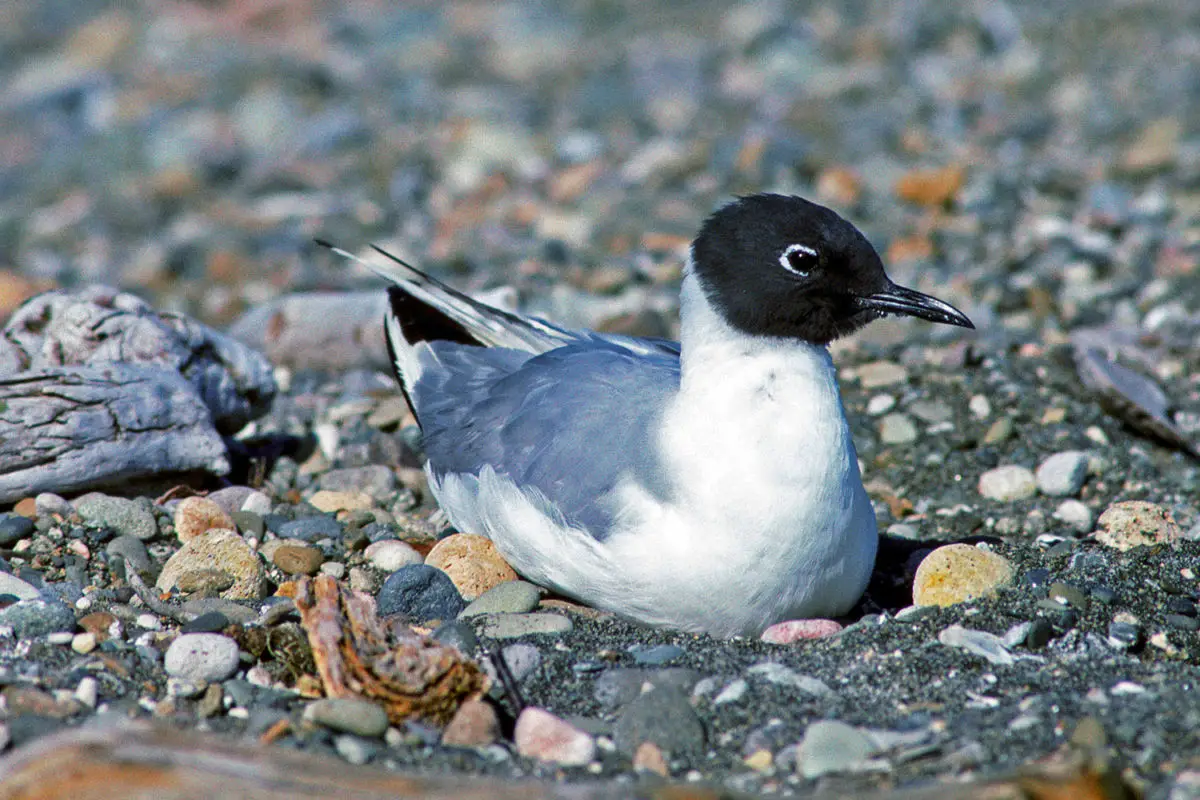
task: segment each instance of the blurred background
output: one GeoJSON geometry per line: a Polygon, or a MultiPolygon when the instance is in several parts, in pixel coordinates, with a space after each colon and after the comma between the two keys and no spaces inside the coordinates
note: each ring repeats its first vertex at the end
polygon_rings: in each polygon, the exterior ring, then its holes
{"type": "Polygon", "coordinates": [[[901,281],[937,291],[982,323],[1017,335],[1122,315],[1136,321],[1164,297],[1185,312],[1198,306],[1195,273],[1200,251],[1200,4],[1189,0],[1044,0],[1040,2],[642,2],[381,2],[377,0],[238,0],[199,2],[8,0],[0,7],[0,317],[39,288],[101,282],[133,290],[160,306],[223,325],[282,292],[378,286],[368,274],[311,245],[317,235],[354,250],[376,241],[471,291],[511,283],[527,306],[567,322],[654,333],[672,329],[675,285],[689,239],[704,215],[733,194],[771,189],[798,192],[834,207],[864,227],[901,281]]]}

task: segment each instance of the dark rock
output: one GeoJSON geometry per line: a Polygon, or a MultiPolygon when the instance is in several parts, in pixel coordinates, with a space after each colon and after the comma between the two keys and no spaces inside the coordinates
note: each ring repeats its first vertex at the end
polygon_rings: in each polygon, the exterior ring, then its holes
{"type": "Polygon", "coordinates": [[[36,526],[32,519],[14,513],[0,515],[0,547],[11,547],[19,541],[32,535],[36,526]]]}
{"type": "Polygon", "coordinates": [[[285,523],[281,525],[278,532],[281,538],[291,538],[311,542],[328,538],[337,539],[343,534],[343,525],[331,516],[318,515],[285,523]]]}
{"type": "Polygon", "coordinates": [[[467,605],[448,576],[437,568],[422,564],[406,565],[388,577],[377,595],[378,609],[380,616],[401,614],[419,621],[439,620],[453,620],[467,605]]]}
{"type": "Polygon", "coordinates": [[[635,697],[626,707],[615,726],[614,741],[619,752],[631,757],[642,743],[651,742],[659,747],[670,759],[695,757],[702,753],[705,745],[704,729],[686,694],[676,688],[658,687],[635,697]]]}

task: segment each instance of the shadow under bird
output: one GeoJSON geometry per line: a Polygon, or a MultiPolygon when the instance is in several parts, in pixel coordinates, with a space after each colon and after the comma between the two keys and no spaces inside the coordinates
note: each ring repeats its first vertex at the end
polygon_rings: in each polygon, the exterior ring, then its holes
{"type": "Polygon", "coordinates": [[[693,243],[681,288],[680,343],[575,330],[481,304],[380,250],[391,263],[365,265],[393,281],[384,328],[396,375],[422,430],[430,488],[457,530],[487,536],[518,573],[539,585],[638,622],[719,636],[752,635],[779,621],[842,615],[860,599],[873,567],[877,543],[876,517],[864,488],[827,344],[883,316],[899,314],[972,329],[970,319],[942,300],[892,283],[873,247],[856,227],[829,209],[794,196],[759,194],[739,198],[709,216],[693,243]]]}

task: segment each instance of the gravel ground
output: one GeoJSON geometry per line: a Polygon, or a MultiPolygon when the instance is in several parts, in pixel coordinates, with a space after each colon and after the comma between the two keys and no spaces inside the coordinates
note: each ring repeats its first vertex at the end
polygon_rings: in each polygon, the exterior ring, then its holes
{"type": "MultiPolygon", "coordinates": [[[[275,353],[280,391],[270,412],[230,442],[234,472],[161,495],[162,486],[131,484],[101,496],[28,498],[0,521],[0,624],[13,630],[0,640],[1,738],[12,746],[95,717],[139,716],[251,738],[288,719],[278,746],[335,752],[346,760],[450,772],[626,780],[638,769],[754,791],[913,784],[1026,765],[1081,737],[1108,741],[1123,779],[1153,798],[1195,798],[1200,780],[1200,524],[1200,333],[1200,6],[1190,2],[892,3],[833,4],[727,3],[252,3],[108,4],[94,0],[14,0],[0,15],[0,316],[46,287],[108,283],[222,329],[294,291],[379,289],[376,279],[313,246],[314,235],[351,247],[380,242],[470,292],[511,286],[521,307],[566,323],[660,336],[675,331],[678,277],[687,243],[706,213],[737,192],[794,191],[834,207],[863,227],[899,283],[938,294],[974,319],[975,333],[890,319],[833,348],[860,457],[885,537],[875,581],[842,633],[784,644],[684,636],[569,611],[570,629],[530,633],[545,617],[503,618],[526,633],[450,623],[437,636],[464,648],[503,649],[525,702],[566,719],[590,750],[576,767],[544,761],[512,738],[513,697],[495,692],[501,732],[452,748],[427,724],[369,727],[373,717],[305,723],[293,662],[240,641],[180,667],[177,634],[296,623],[264,599],[293,574],[325,573],[423,620],[452,618],[463,605],[458,589],[413,571],[439,533],[419,472],[419,444],[390,378],[373,370],[370,354],[275,353]],[[967,542],[1002,556],[1013,580],[989,596],[946,607],[911,607],[915,565],[943,542],[967,542]],[[223,548],[164,584],[190,516],[182,497],[225,487],[207,527],[237,527],[223,548]],[[141,574],[175,606],[148,608],[131,586],[141,574]],[[1135,404],[1118,396],[1115,362],[1136,372],[1135,404]],[[1133,520],[1104,512],[1129,501],[1146,502],[1133,520]],[[1089,352],[1110,380],[1084,381],[1089,352]],[[1159,532],[1150,546],[1129,547],[1145,529],[1159,532]]],[[[950,584],[974,585],[957,563],[950,584]]]]}

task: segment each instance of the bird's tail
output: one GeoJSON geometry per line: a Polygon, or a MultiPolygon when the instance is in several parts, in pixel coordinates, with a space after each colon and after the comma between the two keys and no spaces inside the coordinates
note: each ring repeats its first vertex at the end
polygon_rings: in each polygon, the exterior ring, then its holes
{"type": "Polygon", "coordinates": [[[386,339],[393,364],[402,386],[409,380],[415,380],[419,371],[415,348],[422,342],[449,341],[467,345],[510,348],[535,353],[542,353],[574,340],[576,336],[571,332],[539,319],[509,312],[475,300],[409,264],[399,257],[374,244],[371,249],[386,258],[386,262],[369,261],[319,238],[316,243],[345,258],[360,264],[395,284],[388,288],[389,306],[384,322],[386,339]]]}

